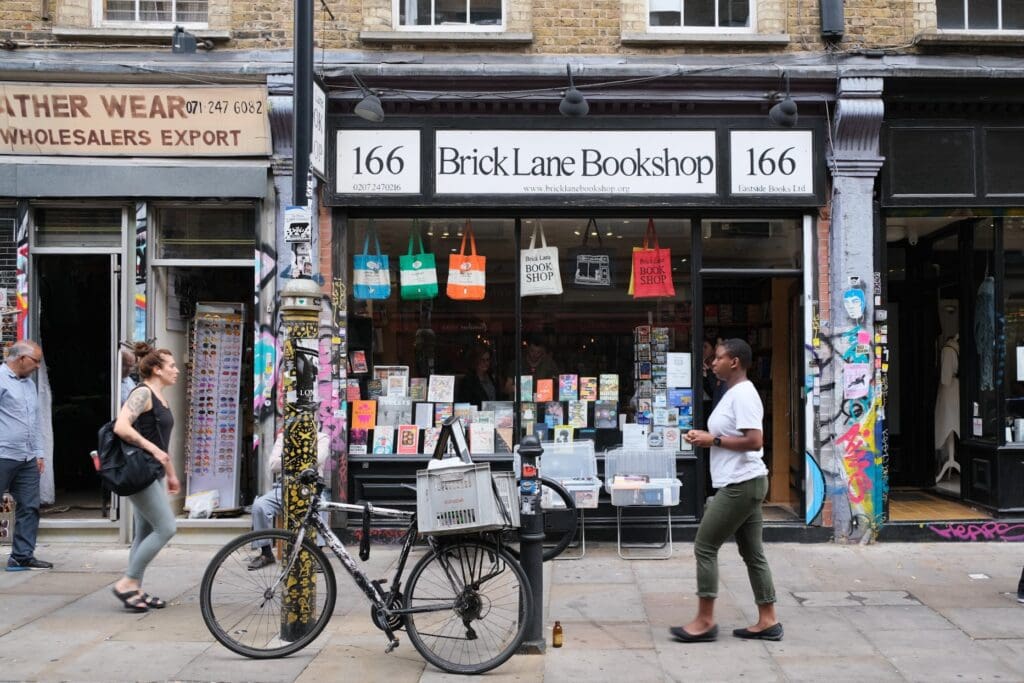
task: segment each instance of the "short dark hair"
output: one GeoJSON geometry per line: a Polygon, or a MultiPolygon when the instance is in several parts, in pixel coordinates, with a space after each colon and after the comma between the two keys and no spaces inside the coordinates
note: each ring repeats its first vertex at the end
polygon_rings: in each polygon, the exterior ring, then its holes
{"type": "Polygon", "coordinates": [[[538,346],[547,349],[548,345],[543,335],[537,332],[528,334],[526,340],[528,345],[538,346]]]}
{"type": "Polygon", "coordinates": [[[728,355],[739,360],[741,368],[745,370],[751,366],[752,362],[752,352],[751,348],[747,342],[738,338],[730,338],[719,341],[718,346],[723,347],[728,355]]]}

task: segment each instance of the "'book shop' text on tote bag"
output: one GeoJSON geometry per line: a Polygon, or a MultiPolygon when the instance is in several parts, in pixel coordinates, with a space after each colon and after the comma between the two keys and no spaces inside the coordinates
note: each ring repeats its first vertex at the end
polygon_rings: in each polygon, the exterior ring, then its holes
{"type": "Polygon", "coordinates": [[[464,229],[459,253],[449,255],[449,273],[446,291],[449,298],[456,300],[483,300],[485,296],[485,276],[486,256],[477,255],[476,245],[471,223],[467,220],[464,229]],[[467,238],[470,246],[470,254],[466,253],[467,238]]]}
{"type": "Polygon", "coordinates": [[[670,249],[659,247],[653,219],[649,219],[642,248],[633,252],[633,274],[634,298],[641,298],[674,296],[675,292],[672,278],[670,249]]]}
{"type": "Polygon", "coordinates": [[[520,269],[520,291],[522,297],[555,294],[563,293],[558,260],[558,249],[554,246],[548,247],[542,225],[538,219],[535,223],[528,248],[521,250],[520,269]],[[540,247],[535,247],[538,231],[540,235],[540,247]]]}
{"type": "Polygon", "coordinates": [[[413,223],[413,228],[410,234],[407,254],[400,256],[400,298],[406,300],[415,300],[430,299],[436,297],[438,293],[438,288],[435,258],[433,253],[425,253],[418,221],[413,223]],[[413,254],[414,234],[418,245],[418,253],[413,254]]]}
{"type": "Polygon", "coordinates": [[[354,298],[362,300],[376,300],[389,298],[391,288],[388,256],[380,253],[379,239],[372,222],[368,226],[364,242],[362,253],[354,256],[353,289],[354,298]],[[376,251],[373,255],[368,252],[369,241],[372,234],[376,251]]]}

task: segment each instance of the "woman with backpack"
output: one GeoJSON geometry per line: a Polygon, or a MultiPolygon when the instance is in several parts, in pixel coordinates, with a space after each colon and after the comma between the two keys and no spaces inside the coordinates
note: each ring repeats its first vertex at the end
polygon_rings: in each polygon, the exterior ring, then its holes
{"type": "Polygon", "coordinates": [[[137,613],[165,607],[166,601],[149,595],[141,589],[145,569],[176,532],[176,524],[168,495],[178,493],[181,487],[167,450],[174,421],[163,392],[166,388],[175,384],[180,374],[170,350],[155,349],[145,342],[138,342],[134,346],[140,383],[131,393],[121,408],[113,430],[121,440],[150,454],[163,468],[162,475],[140,491],[127,497],[133,503],[135,536],[129,556],[129,565],[123,577],[114,584],[112,591],[127,609],[137,613]]]}

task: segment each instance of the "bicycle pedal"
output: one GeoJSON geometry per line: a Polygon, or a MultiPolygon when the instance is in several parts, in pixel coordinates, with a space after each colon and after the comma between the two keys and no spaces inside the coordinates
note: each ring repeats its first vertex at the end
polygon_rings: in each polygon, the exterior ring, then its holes
{"type": "Polygon", "coordinates": [[[398,647],[400,643],[400,641],[396,639],[392,639],[386,647],[385,654],[390,653],[398,647]]]}

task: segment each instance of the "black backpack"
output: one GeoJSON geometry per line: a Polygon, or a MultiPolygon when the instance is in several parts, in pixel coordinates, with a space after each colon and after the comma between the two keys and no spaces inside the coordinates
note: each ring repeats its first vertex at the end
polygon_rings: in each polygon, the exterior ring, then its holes
{"type": "Polygon", "coordinates": [[[138,493],[164,474],[164,468],[151,454],[135,446],[125,443],[113,431],[115,421],[111,420],[98,430],[98,452],[100,463],[98,473],[105,486],[118,495],[127,496],[138,493]]]}

